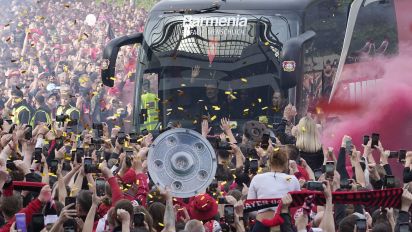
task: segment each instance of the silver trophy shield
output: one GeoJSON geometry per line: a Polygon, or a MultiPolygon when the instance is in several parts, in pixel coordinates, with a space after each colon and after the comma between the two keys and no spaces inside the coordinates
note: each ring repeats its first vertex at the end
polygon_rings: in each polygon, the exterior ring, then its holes
{"type": "Polygon", "coordinates": [[[203,137],[198,132],[188,129],[179,128],[166,131],[158,136],[150,147],[147,160],[149,173],[154,183],[158,186],[164,187],[169,186],[173,197],[185,198],[194,196],[205,191],[212,181],[215,175],[217,167],[217,161],[215,152],[208,140],[203,137]]]}

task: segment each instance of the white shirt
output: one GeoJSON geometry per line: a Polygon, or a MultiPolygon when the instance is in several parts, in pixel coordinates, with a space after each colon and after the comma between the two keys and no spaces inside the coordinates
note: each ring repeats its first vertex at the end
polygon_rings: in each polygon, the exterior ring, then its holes
{"type": "MultiPolygon", "coordinates": [[[[254,176],[250,184],[247,199],[266,199],[281,198],[285,196],[288,192],[295,191],[300,191],[300,185],[298,179],[293,175],[289,175],[284,173],[272,172],[267,172],[254,176]]],[[[270,208],[268,209],[260,210],[257,212],[263,212],[269,210],[274,210],[274,208],[270,208]]]]}

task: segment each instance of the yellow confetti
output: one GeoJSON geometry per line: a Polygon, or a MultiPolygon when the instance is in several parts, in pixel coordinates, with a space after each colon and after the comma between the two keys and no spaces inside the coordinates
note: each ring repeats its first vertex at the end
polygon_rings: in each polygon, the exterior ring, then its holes
{"type": "Polygon", "coordinates": [[[193,122],[193,124],[197,124],[197,120],[193,120],[192,124],[193,122]]]}
{"type": "Polygon", "coordinates": [[[211,121],[213,121],[218,117],[215,115],[211,117],[211,121]]]}
{"type": "Polygon", "coordinates": [[[114,77],[110,77],[110,80],[116,80],[116,78],[114,77]]]}
{"type": "Polygon", "coordinates": [[[247,83],[248,82],[246,78],[241,78],[241,81],[245,83],[247,83]]]}
{"type": "Polygon", "coordinates": [[[262,99],[260,98],[258,98],[258,102],[261,103],[262,101],[262,99]]]}
{"type": "Polygon", "coordinates": [[[302,132],[306,132],[306,128],[302,126],[301,129],[302,132]]]}
{"type": "Polygon", "coordinates": [[[212,107],[215,111],[219,111],[220,109],[220,107],[218,106],[212,106],[212,107]]]}
{"type": "Polygon", "coordinates": [[[201,208],[203,208],[207,206],[209,204],[205,203],[204,206],[203,204],[201,208]]]}
{"type": "Polygon", "coordinates": [[[267,46],[269,45],[269,42],[267,42],[263,43],[267,46]]]}
{"type": "Polygon", "coordinates": [[[263,107],[262,110],[264,110],[268,109],[267,105],[266,107],[263,107]]]}
{"type": "Polygon", "coordinates": [[[200,200],[203,200],[205,197],[206,196],[202,196],[200,200]]]}
{"type": "Polygon", "coordinates": [[[168,109],[165,111],[170,112],[174,109],[168,109]]]}
{"type": "Polygon", "coordinates": [[[178,110],[183,111],[185,109],[182,107],[178,107],[178,110]]]}
{"type": "Polygon", "coordinates": [[[230,91],[225,91],[226,96],[227,95],[231,95],[233,93],[230,91]]]}
{"type": "Polygon", "coordinates": [[[237,178],[236,175],[232,174],[233,178],[236,179],[237,178]]]}
{"type": "Polygon", "coordinates": [[[186,84],[181,84],[181,87],[186,87],[186,84]]]}
{"type": "Polygon", "coordinates": [[[234,100],[238,98],[232,94],[230,96],[232,100],[234,100]]]}
{"type": "Polygon", "coordinates": [[[157,224],[162,227],[164,227],[164,224],[160,222],[157,224]]]}
{"type": "Polygon", "coordinates": [[[274,151],[279,151],[280,149],[281,148],[278,147],[274,148],[274,151]]]}
{"type": "Polygon", "coordinates": [[[249,109],[245,109],[242,111],[247,112],[249,111],[249,109]]]}

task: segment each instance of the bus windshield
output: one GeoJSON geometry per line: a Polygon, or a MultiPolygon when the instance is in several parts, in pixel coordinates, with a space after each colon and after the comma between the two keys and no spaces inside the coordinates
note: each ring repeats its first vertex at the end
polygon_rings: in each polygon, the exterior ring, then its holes
{"type": "Polygon", "coordinates": [[[139,57],[137,89],[136,97],[138,118],[138,128],[151,130],[165,128],[169,122],[179,122],[183,127],[196,129],[201,119],[205,117],[218,124],[221,117],[228,117],[240,129],[243,123],[249,120],[259,120],[271,124],[280,121],[283,112],[278,112],[284,103],[287,90],[279,89],[279,71],[281,67],[279,58],[283,43],[291,36],[290,21],[282,16],[257,16],[233,14],[209,13],[211,14],[183,15],[152,14],[145,28],[144,41],[141,47],[139,57]]]}

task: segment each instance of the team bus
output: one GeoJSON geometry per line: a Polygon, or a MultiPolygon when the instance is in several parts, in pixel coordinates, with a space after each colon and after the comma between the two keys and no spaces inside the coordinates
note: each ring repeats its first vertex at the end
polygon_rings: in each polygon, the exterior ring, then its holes
{"type": "Polygon", "coordinates": [[[244,122],[254,119],[263,120],[271,124],[277,122],[283,113],[278,111],[288,102],[296,106],[299,116],[305,115],[307,111],[312,109],[318,99],[330,97],[342,53],[344,48],[345,58],[342,63],[349,65],[367,61],[373,56],[397,54],[398,45],[395,8],[395,3],[390,0],[360,1],[361,5],[355,14],[355,22],[352,36],[346,29],[350,27],[351,9],[352,1],[346,0],[223,0],[219,1],[201,0],[162,0],[151,9],[143,32],[120,37],[109,42],[104,51],[104,68],[102,68],[102,80],[105,85],[113,87],[117,55],[121,46],[138,44],[138,58],[135,83],[134,106],[134,118],[133,123],[137,130],[145,129],[154,130],[167,127],[168,123],[178,121],[186,128],[197,128],[202,117],[207,116],[213,122],[218,122],[221,117],[228,117],[241,129],[244,122]],[[344,45],[344,40],[351,42],[349,47],[344,45]]]}

